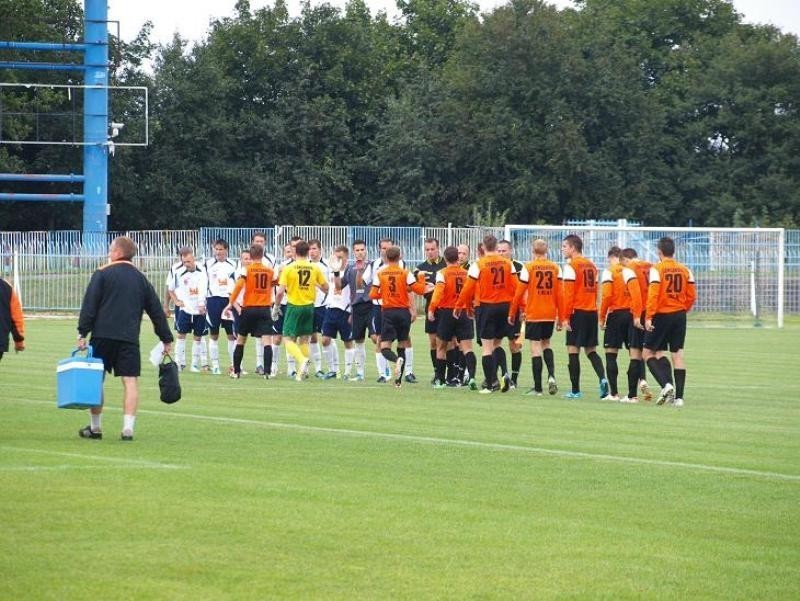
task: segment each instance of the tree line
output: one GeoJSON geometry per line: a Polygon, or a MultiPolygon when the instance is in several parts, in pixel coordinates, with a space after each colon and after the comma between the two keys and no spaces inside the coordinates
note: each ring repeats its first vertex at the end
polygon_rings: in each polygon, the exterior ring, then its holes
{"type": "MultiPolygon", "coordinates": [[[[120,148],[110,160],[110,229],[192,228],[207,225],[243,226],[266,223],[428,225],[432,224],[561,223],[570,219],[627,219],[653,226],[800,226],[800,46],[797,38],[770,26],[747,25],[727,0],[581,0],[574,9],[559,9],[540,0],[511,0],[487,14],[465,0],[396,0],[401,17],[391,22],[384,13],[372,14],[362,0],[351,0],[344,9],[306,3],[298,17],[290,16],[284,0],[256,11],[240,0],[233,16],[212,21],[206,38],[192,45],[178,36],[162,47],[151,42],[149,23],[133,41],[114,40],[114,85],[146,85],[150,92],[150,145],[146,148],[120,148]]],[[[80,41],[83,11],[76,0],[0,0],[0,40],[80,41]]],[[[0,172],[81,172],[81,153],[73,147],[0,146],[0,172]]],[[[81,228],[81,206],[68,204],[0,203],[2,229],[81,228]]],[[[132,123],[141,118],[141,99],[112,94],[112,120],[132,123]]],[[[64,82],[65,74],[0,70],[0,81],[64,82]]],[[[24,106],[26,97],[6,93],[4,107],[24,106]]]]}

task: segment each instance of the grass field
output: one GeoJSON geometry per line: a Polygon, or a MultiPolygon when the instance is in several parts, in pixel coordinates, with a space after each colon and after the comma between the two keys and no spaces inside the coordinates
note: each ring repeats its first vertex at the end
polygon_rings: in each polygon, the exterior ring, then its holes
{"type": "MultiPolygon", "coordinates": [[[[55,409],[55,363],[73,348],[74,320],[29,320],[28,350],[0,361],[0,507],[0,599],[408,599],[431,598],[466,599],[797,599],[800,594],[800,397],[797,353],[798,329],[691,329],[688,343],[686,408],[601,403],[584,358],[584,401],[532,397],[515,392],[485,396],[466,390],[434,390],[422,383],[400,389],[373,383],[265,380],[250,376],[238,381],[202,374],[183,375],[184,399],[169,407],[158,402],[154,369],[146,364],[135,442],[119,442],[121,384],[108,381],[104,441],[79,440],[76,430],[89,422],[82,412],[55,409]]],[[[432,373],[422,344],[418,343],[416,374],[426,383],[432,373]]],[[[562,389],[567,381],[560,333],[555,357],[562,389]]],[[[531,379],[527,355],[520,383],[527,389],[531,379]]],[[[142,346],[147,351],[155,340],[146,323],[142,346]]]]}

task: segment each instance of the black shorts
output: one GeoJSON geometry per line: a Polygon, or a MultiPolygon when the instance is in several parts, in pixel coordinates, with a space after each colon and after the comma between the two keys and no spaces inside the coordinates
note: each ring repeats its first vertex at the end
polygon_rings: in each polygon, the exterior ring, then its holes
{"type": "Polygon", "coordinates": [[[379,336],[381,334],[382,322],[382,309],[381,305],[376,304],[372,303],[372,314],[370,322],[369,327],[370,336],[377,335],[379,336]]]}
{"type": "Polygon", "coordinates": [[[272,335],[273,331],[270,307],[245,307],[242,310],[238,325],[238,334],[244,336],[254,336],[258,337],[266,335],[272,335]]]}
{"type": "Polygon", "coordinates": [[[323,306],[319,307],[314,307],[314,319],[313,323],[314,333],[322,333],[323,324],[325,320],[325,316],[327,312],[327,307],[323,306]]]}
{"type": "Polygon", "coordinates": [[[427,315],[430,303],[430,299],[426,299],[425,306],[425,320],[424,329],[426,334],[434,334],[438,335],[439,310],[438,309],[434,315],[434,321],[427,320],[427,315]]]}
{"type": "Polygon", "coordinates": [[[352,339],[360,341],[366,338],[367,332],[371,334],[370,325],[372,318],[372,303],[366,302],[362,302],[351,306],[352,312],[352,339]]]}
{"type": "MultiPolygon", "coordinates": [[[[629,334],[629,343],[628,348],[641,350],[644,346],[645,332],[643,328],[637,328],[633,325],[633,321],[631,318],[631,324],[629,334]]],[[[645,319],[644,311],[641,316],[641,322],[643,326],[645,319]]]]}
{"type": "Polygon", "coordinates": [[[208,323],[205,315],[193,315],[182,310],[176,317],[176,329],[179,334],[187,334],[191,333],[194,336],[200,338],[208,333],[208,323]]]}
{"type": "Polygon", "coordinates": [[[626,348],[630,348],[630,331],[633,322],[631,312],[625,308],[608,313],[603,341],[603,347],[617,349],[626,348]]]}
{"type": "Polygon", "coordinates": [[[140,345],[129,342],[111,339],[92,337],[90,343],[92,347],[93,356],[103,360],[105,371],[112,373],[116,376],[133,377],[140,377],[141,369],[140,345]]]}
{"type": "Polygon", "coordinates": [[[482,303],[480,306],[480,312],[476,317],[476,325],[480,339],[499,339],[511,336],[512,328],[508,323],[509,303],[482,303]]]}
{"type": "Polygon", "coordinates": [[[352,328],[350,322],[350,314],[341,308],[327,308],[327,309],[321,332],[324,337],[335,338],[340,335],[341,340],[347,342],[352,340],[352,328]]]}
{"type": "Polygon", "coordinates": [[[676,352],[684,348],[686,332],[686,312],[681,311],[673,313],[656,314],[653,319],[654,330],[646,333],[644,343],[644,347],[653,351],[665,351],[676,352]]]}
{"type": "Polygon", "coordinates": [[[464,340],[471,340],[474,334],[474,324],[472,319],[467,316],[464,311],[457,320],[453,315],[453,309],[438,309],[436,312],[436,320],[428,323],[437,323],[437,328],[436,335],[442,341],[448,342],[454,337],[460,342],[464,340]]]}
{"type": "Polygon", "coordinates": [[[509,331],[508,337],[512,339],[516,339],[519,335],[521,331],[522,326],[522,322],[519,317],[519,314],[516,315],[515,321],[513,325],[508,325],[509,331]]]}
{"type": "Polygon", "coordinates": [[[549,340],[552,336],[554,329],[554,321],[538,321],[536,322],[526,322],[525,337],[528,340],[536,341],[549,340]]]}
{"type": "Polygon", "coordinates": [[[225,330],[226,334],[233,335],[233,322],[230,320],[222,319],[222,313],[230,299],[223,297],[209,297],[206,301],[206,318],[211,335],[218,335],[221,327],[225,330]]]}
{"type": "Polygon", "coordinates": [[[598,316],[597,311],[575,310],[570,319],[571,331],[567,331],[566,336],[566,346],[585,347],[598,347],[598,316]]]}
{"type": "Polygon", "coordinates": [[[381,338],[381,342],[402,341],[408,341],[410,332],[411,322],[411,316],[409,310],[404,308],[382,309],[381,338]]]}
{"type": "MultiPolygon", "coordinates": [[[[284,318],[287,306],[288,305],[281,305],[281,309],[282,311],[280,316],[278,320],[272,322],[272,333],[276,335],[282,335],[283,331],[284,318]]],[[[270,315],[271,318],[271,312],[270,315]]]]}

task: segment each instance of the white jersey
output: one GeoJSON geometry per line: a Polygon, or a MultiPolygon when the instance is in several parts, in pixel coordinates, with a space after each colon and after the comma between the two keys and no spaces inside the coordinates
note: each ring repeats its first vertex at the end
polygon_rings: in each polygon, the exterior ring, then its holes
{"type": "Polygon", "coordinates": [[[233,290],[235,284],[234,273],[237,267],[231,258],[220,261],[215,258],[211,258],[206,261],[205,268],[208,275],[208,296],[229,298],[230,294],[233,290]]]}
{"type": "Polygon", "coordinates": [[[168,286],[169,290],[175,293],[176,298],[184,303],[180,310],[192,315],[198,315],[201,313],[200,309],[205,306],[208,289],[208,278],[204,268],[198,263],[194,271],[190,271],[185,267],[183,267],[175,273],[175,277],[168,286]]]}
{"type": "MultiPolygon", "coordinates": [[[[336,290],[335,285],[335,280],[332,271],[328,270],[329,293],[327,297],[326,306],[329,308],[340,309],[349,312],[351,311],[350,298],[350,287],[347,283],[341,290],[336,290]]],[[[340,278],[343,283],[344,283],[344,279],[340,278]]]]}
{"type": "MultiPolygon", "coordinates": [[[[274,274],[274,281],[278,283],[281,270],[294,261],[294,259],[285,259],[275,267],[274,274]]],[[[284,294],[281,300],[281,306],[284,307],[288,304],[288,295],[284,294]]]]}
{"type": "MultiPolygon", "coordinates": [[[[318,288],[316,288],[316,295],[314,304],[315,308],[327,306],[327,301],[328,293],[322,291],[318,288]]],[[[330,282],[330,270],[327,264],[323,259],[319,261],[312,261],[312,264],[316,265],[322,272],[326,280],[330,282]]]]}
{"type": "Polygon", "coordinates": [[[175,280],[177,272],[183,268],[182,260],[178,262],[173,264],[170,268],[166,277],[165,285],[169,288],[171,284],[175,280]]]}

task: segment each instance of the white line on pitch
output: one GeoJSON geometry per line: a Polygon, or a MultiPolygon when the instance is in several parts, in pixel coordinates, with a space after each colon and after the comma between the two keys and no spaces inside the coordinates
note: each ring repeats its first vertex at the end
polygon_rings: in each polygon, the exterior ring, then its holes
{"type": "Polygon", "coordinates": [[[93,470],[102,469],[166,469],[162,467],[143,465],[128,465],[124,464],[110,465],[95,465],[86,464],[82,465],[72,464],[59,464],[61,465],[41,466],[22,465],[0,466],[0,472],[35,472],[58,471],[63,471],[75,469],[89,469],[93,470]]]}
{"type": "Polygon", "coordinates": [[[157,469],[184,469],[188,466],[155,462],[145,460],[131,459],[116,457],[101,456],[49,450],[24,447],[2,446],[0,449],[6,451],[40,454],[74,458],[97,461],[102,461],[120,464],[130,467],[137,467],[157,469]]]}

